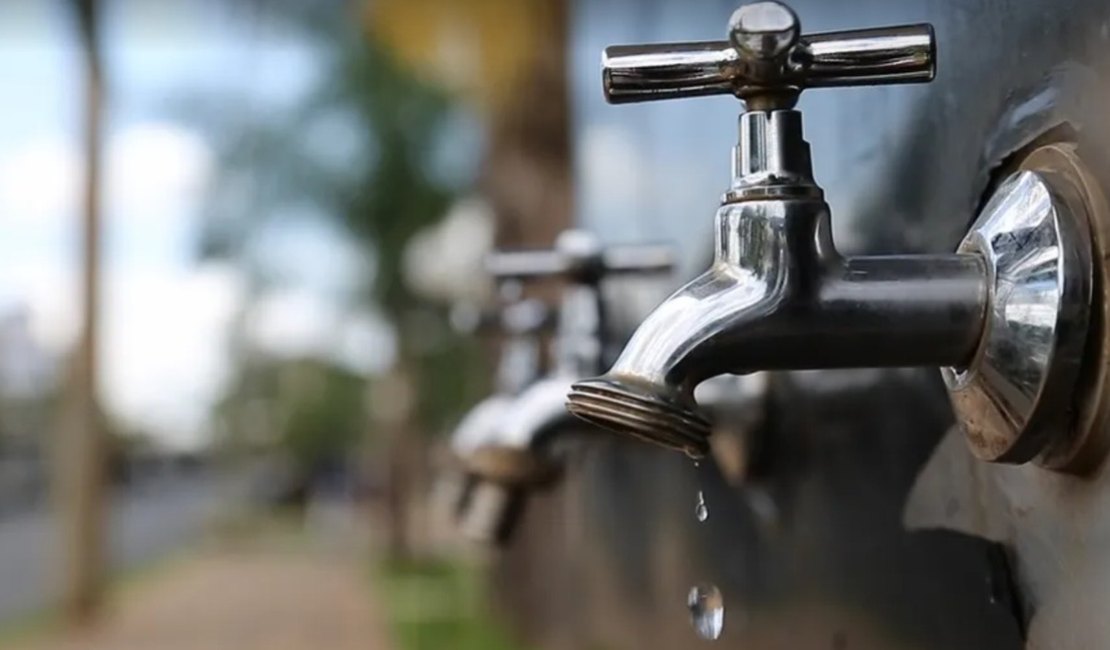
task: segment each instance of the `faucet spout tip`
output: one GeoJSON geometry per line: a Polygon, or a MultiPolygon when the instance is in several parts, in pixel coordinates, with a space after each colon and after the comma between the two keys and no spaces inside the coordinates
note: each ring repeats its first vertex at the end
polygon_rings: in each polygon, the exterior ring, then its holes
{"type": "Polygon", "coordinates": [[[567,398],[567,408],[572,414],[600,427],[685,453],[695,459],[704,457],[708,452],[709,423],[680,398],[635,380],[611,376],[604,376],[575,382],[567,398]]]}

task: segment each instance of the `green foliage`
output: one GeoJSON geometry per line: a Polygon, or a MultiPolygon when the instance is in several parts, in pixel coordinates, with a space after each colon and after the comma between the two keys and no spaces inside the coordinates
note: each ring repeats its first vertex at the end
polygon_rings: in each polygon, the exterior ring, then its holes
{"type": "Polygon", "coordinates": [[[378,571],[379,592],[387,605],[394,634],[401,650],[520,650],[520,646],[512,642],[506,630],[483,606],[487,600],[480,573],[473,567],[457,561],[422,560],[386,563],[378,571]]]}
{"type": "Polygon", "coordinates": [[[332,87],[332,99],[337,103],[355,108],[379,152],[377,163],[369,167],[365,177],[338,197],[349,230],[375,249],[377,263],[373,295],[394,316],[414,302],[401,277],[401,257],[405,246],[417,231],[439,220],[444,214],[452,197],[447,189],[437,185],[427,176],[428,159],[447,109],[446,98],[402,70],[381,48],[368,44],[353,56],[339,58],[335,63],[335,78],[351,80],[349,84],[338,84],[332,87]]]}
{"type": "Polygon", "coordinates": [[[280,437],[282,447],[302,468],[312,468],[345,456],[361,440],[366,426],[363,405],[365,380],[334,366],[311,361],[300,361],[282,369],[282,378],[276,398],[285,416],[281,418],[280,437]]]}
{"type": "Polygon", "coordinates": [[[255,232],[300,206],[333,222],[354,238],[375,262],[375,273],[367,297],[395,316],[415,303],[401,278],[401,258],[406,244],[417,231],[441,219],[452,199],[452,190],[439,184],[427,173],[428,159],[442,133],[451,106],[448,95],[403,68],[386,50],[368,39],[353,23],[347,11],[328,3],[316,11],[280,4],[274,5],[302,22],[295,23],[319,44],[324,60],[320,81],[293,110],[249,115],[250,119],[226,125],[226,119],[213,121],[222,170],[208,200],[208,221],[202,240],[202,256],[239,257],[255,232]],[[338,118],[354,130],[344,142],[313,142],[314,126],[338,118]],[[344,169],[336,169],[321,158],[320,147],[330,145],[357,149],[344,169]]]}
{"type": "Polygon", "coordinates": [[[286,360],[263,358],[255,356],[238,370],[248,374],[235,383],[236,389],[225,396],[216,410],[227,424],[226,438],[219,441],[227,451],[249,451],[257,448],[278,447],[293,463],[298,471],[305,474],[326,463],[343,457],[364,439],[367,428],[364,403],[367,386],[365,379],[331,363],[312,359],[286,360]]]}
{"type": "Polygon", "coordinates": [[[324,58],[323,71],[316,86],[291,110],[253,113],[237,121],[221,112],[208,125],[221,167],[207,200],[207,219],[201,242],[201,256],[235,260],[252,275],[250,284],[256,291],[276,281],[251,264],[250,242],[257,234],[293,212],[317,215],[351,237],[374,265],[358,301],[379,307],[396,326],[401,357],[416,370],[420,404],[417,412],[423,431],[441,431],[482,388],[467,380],[476,375],[478,355],[474,344],[458,336],[447,325],[442,312],[420,304],[402,280],[402,256],[412,235],[442,218],[453,198],[453,190],[429,175],[429,159],[438,144],[452,109],[450,96],[404,68],[388,52],[362,32],[348,3],[326,2],[301,3],[279,0],[264,5],[268,16],[314,42],[324,58]],[[317,141],[313,136],[321,125],[337,119],[352,133],[341,142],[317,141]],[[356,150],[338,158],[346,161],[339,167],[320,150],[334,145],[356,150]],[[412,321],[430,321],[423,327],[409,327],[412,321]]]}

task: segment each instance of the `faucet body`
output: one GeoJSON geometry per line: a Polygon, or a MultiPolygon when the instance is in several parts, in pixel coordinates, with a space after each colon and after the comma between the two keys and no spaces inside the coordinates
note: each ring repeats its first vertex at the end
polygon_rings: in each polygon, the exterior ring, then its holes
{"type": "MultiPolygon", "coordinates": [[[[541,376],[542,362],[541,338],[550,323],[549,311],[541,302],[520,299],[520,288],[516,282],[502,286],[501,295],[509,300],[487,324],[475,323],[472,329],[497,329],[505,333],[496,372],[494,393],[473,406],[459,422],[452,433],[450,445],[456,464],[448,494],[450,514],[468,536],[482,539],[494,539],[504,536],[522,505],[518,495],[489,480],[489,474],[495,470],[476,463],[476,459],[485,457],[487,448],[517,396],[541,376]]],[[[533,467],[529,472],[539,475],[544,468],[533,467]]]]}
{"type": "Polygon", "coordinates": [[[1073,180],[1058,172],[1019,171],[1002,181],[956,254],[843,257],[833,244],[828,206],[813,178],[809,146],[803,138],[801,114],[792,107],[805,87],[930,81],[934,75],[935,45],[931,26],[921,25],[802,36],[796,15],[778,2],[760,2],[739,8],[730,21],[729,42],[609,47],[602,62],[606,96],[614,103],[731,92],[746,103],[733,160],[733,180],[716,215],[714,263],[710,269],[672,295],[644,321],[607,374],[575,383],[568,396],[567,409],[591,423],[700,457],[708,451],[709,424],[699,413],[693,396],[696,385],[713,376],[775,370],[924,366],[940,367],[973,452],[989,461],[1024,462],[1046,453],[1055,430],[1065,447],[1071,435],[1071,397],[1079,377],[1092,296],[1089,205],[1073,180]]]}
{"type": "Polygon", "coordinates": [[[565,410],[565,396],[573,382],[584,375],[557,374],[540,379],[515,396],[494,396],[487,402],[482,424],[485,435],[461,456],[466,469],[465,492],[456,509],[456,516],[460,529],[472,540],[489,543],[505,543],[511,538],[529,492],[547,486],[559,476],[562,465],[558,443],[584,427],[565,410]]]}
{"type": "MultiPolygon", "coordinates": [[[[560,304],[556,334],[550,346],[551,370],[547,375],[534,377],[532,381],[512,393],[493,397],[481,417],[489,425],[483,437],[474,439],[469,452],[471,464],[482,466],[485,458],[493,458],[493,463],[504,464],[506,456],[517,455],[553,460],[552,445],[562,434],[582,430],[581,422],[569,414],[565,407],[565,395],[574,381],[597,372],[601,369],[602,301],[598,287],[587,285],[571,285],[564,288],[560,304]]],[[[539,477],[523,475],[530,473],[509,471],[512,482],[535,483],[539,477]]],[[[489,467],[486,474],[502,474],[489,467]]],[[[532,461],[527,464],[530,468],[539,464],[532,461]]],[[[548,478],[551,472],[543,472],[543,477],[548,478]]]]}
{"type": "Polygon", "coordinates": [[[571,410],[610,428],[618,417],[631,431],[699,457],[706,452],[708,424],[695,410],[692,390],[705,379],[727,373],[740,374],[764,370],[937,365],[959,366],[970,360],[979,339],[988,292],[987,268],[980,257],[969,254],[842,257],[832,241],[829,209],[812,178],[807,145],[801,137],[801,116],[796,110],[750,111],[740,117],[741,142],[737,148],[737,175],[716,216],[714,260],[712,267],[664,301],[639,327],[606,377],[576,385],[571,410]],[[605,419],[593,417],[590,402],[605,405],[605,419]],[[778,144],[775,152],[753,148],[755,142],[778,144]]]}
{"type": "Polygon", "coordinates": [[[550,346],[551,370],[544,376],[533,375],[527,383],[516,383],[475,407],[455,434],[456,448],[467,473],[465,494],[455,511],[460,526],[466,535],[478,541],[502,543],[510,538],[529,492],[552,482],[559,475],[567,444],[587,427],[565,410],[565,396],[575,381],[600,372],[605,326],[600,280],[610,273],[662,272],[671,269],[670,250],[660,246],[616,247],[605,251],[591,235],[577,230],[561,234],[555,250],[503,253],[491,257],[489,266],[495,276],[523,278],[558,276],[567,280],[561,294],[555,334],[550,346]]]}
{"type": "MultiPolygon", "coordinates": [[[[550,319],[547,307],[535,300],[521,300],[517,296],[514,302],[503,307],[496,318],[496,328],[504,332],[494,384],[494,392],[471,408],[459,422],[451,436],[451,446],[456,455],[464,457],[475,449],[487,443],[491,431],[495,428],[516,395],[525,389],[540,376],[542,365],[541,339],[550,319]]],[[[474,328],[482,326],[477,323],[474,328]]]]}
{"type": "Polygon", "coordinates": [[[986,269],[980,257],[965,254],[861,257],[841,257],[831,240],[827,205],[819,198],[751,199],[723,205],[717,214],[714,266],[663,302],[639,328],[612,370],[615,374],[672,385],[686,393],[701,380],[724,373],[741,374],[758,370],[807,369],[871,366],[958,365],[969,360],[978,339],[987,292],[986,269]]]}

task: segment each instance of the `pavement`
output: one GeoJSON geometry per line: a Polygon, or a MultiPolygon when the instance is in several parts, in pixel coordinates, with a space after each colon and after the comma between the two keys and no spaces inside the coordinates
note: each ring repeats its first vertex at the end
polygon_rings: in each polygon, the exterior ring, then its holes
{"type": "Polygon", "coordinates": [[[355,650],[392,650],[384,612],[375,601],[365,556],[317,544],[266,544],[248,543],[211,545],[188,556],[174,560],[118,590],[104,616],[93,626],[79,630],[46,632],[36,637],[4,645],[3,650],[355,650]]]}

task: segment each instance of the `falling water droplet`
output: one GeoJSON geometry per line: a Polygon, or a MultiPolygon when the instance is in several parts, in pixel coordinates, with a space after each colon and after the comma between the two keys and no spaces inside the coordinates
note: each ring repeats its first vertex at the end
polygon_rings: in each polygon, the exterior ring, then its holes
{"type": "Polygon", "coordinates": [[[722,632],[724,621],[724,607],[723,598],[718,588],[711,584],[699,584],[691,589],[688,595],[687,602],[692,624],[699,637],[706,640],[717,640],[722,632]]]}
{"type": "Polygon", "coordinates": [[[697,494],[696,510],[695,511],[696,517],[699,522],[703,522],[707,520],[709,514],[707,506],[705,502],[703,491],[699,490],[697,494]]]}

